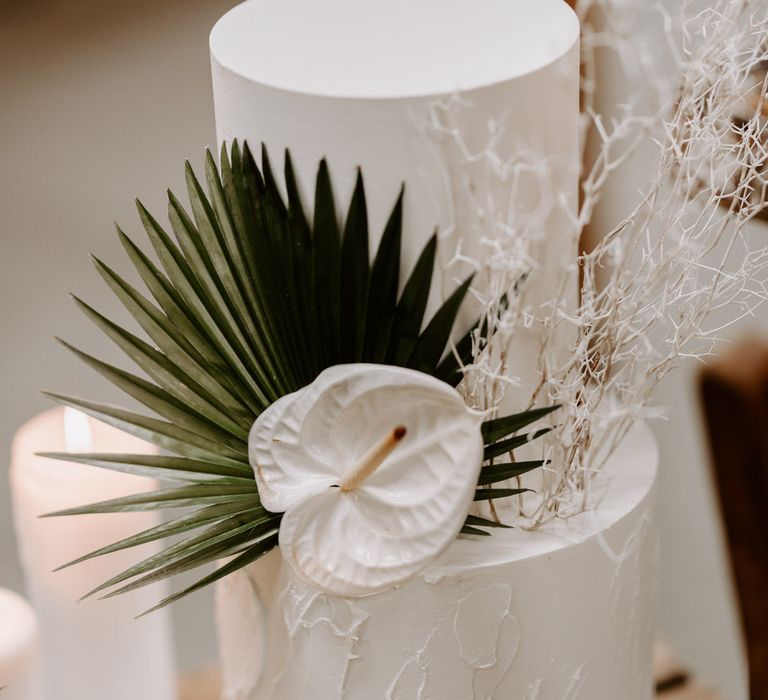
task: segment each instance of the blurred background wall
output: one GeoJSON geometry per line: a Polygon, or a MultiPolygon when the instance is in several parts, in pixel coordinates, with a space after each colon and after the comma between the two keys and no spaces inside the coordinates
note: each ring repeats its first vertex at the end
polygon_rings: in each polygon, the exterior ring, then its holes
{"type": "MultiPolygon", "coordinates": [[[[66,294],[72,290],[102,311],[124,319],[119,307],[90,266],[89,251],[126,273],[129,269],[113,231],[113,220],[141,241],[132,198],[138,196],[160,217],[164,215],[165,187],[183,192],[183,158],[200,164],[203,147],[214,143],[207,37],[214,20],[235,3],[231,0],[168,0],[164,2],[101,0],[0,0],[0,451],[6,462],[12,436],[19,424],[50,405],[38,392],[42,387],[111,401],[117,394],[53,342],[54,334],[72,340],[109,361],[121,362],[119,354],[76,310],[66,294]]],[[[668,379],[657,398],[669,418],[654,425],[663,453],[660,479],[662,542],[659,613],[661,631],[700,675],[717,683],[731,700],[746,700],[745,678],[728,573],[712,491],[693,378],[694,366],[668,379]]],[[[209,591],[185,600],[174,608],[182,666],[188,668],[211,661],[216,653],[209,591]]],[[[652,165],[650,153],[640,154],[615,180],[595,225],[603,231],[634,203],[644,175],[652,165]]],[[[23,589],[16,557],[4,468],[0,480],[0,586],[23,589]]],[[[627,87],[608,59],[605,77],[618,93],[627,87]]],[[[638,27],[660,41],[660,27],[638,27]]],[[[743,325],[766,329],[766,318],[743,325]]],[[[676,0],[664,0],[673,9],[676,0]]]]}
{"type": "MultiPolygon", "coordinates": [[[[228,0],[193,0],[160,2],[103,0],[0,0],[0,451],[5,466],[13,432],[21,422],[52,405],[38,391],[52,389],[115,401],[118,395],[55,343],[54,334],[74,341],[112,362],[123,363],[119,353],[75,308],[67,293],[73,291],[101,310],[125,319],[120,306],[91,267],[89,251],[128,274],[131,268],[114,233],[114,220],[138,240],[144,240],[132,201],[138,195],[158,217],[164,217],[166,187],[184,192],[183,164],[186,157],[199,166],[204,146],[215,145],[207,36],[216,19],[236,2],[228,0]]],[[[175,611],[181,663],[185,668],[210,661],[216,652],[209,591],[181,603],[175,611]]],[[[14,547],[5,467],[0,478],[0,585],[22,590],[22,582],[14,547]]]]}

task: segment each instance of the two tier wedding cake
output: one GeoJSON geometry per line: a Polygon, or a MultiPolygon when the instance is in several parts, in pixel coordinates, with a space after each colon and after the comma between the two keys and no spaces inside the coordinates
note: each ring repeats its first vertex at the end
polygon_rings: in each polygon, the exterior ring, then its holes
{"type": "MultiPolygon", "coordinates": [[[[163,510],[164,522],[78,556],[65,567],[157,542],[157,550],[82,592],[111,598],[184,573],[195,575],[144,613],[151,613],[214,583],[224,700],[650,700],[656,552],[655,484],[658,455],[644,418],[656,386],[682,358],[710,355],[726,307],[739,319],[763,299],[765,250],[741,256],[744,229],[765,207],[755,196],[754,142],[765,126],[762,114],[730,122],[731,107],[755,96],[761,20],[747,8],[726,12],[726,0],[686,21],[675,103],[646,119],[624,104],[615,120],[594,113],[593,42],[580,54],[578,17],[563,0],[246,0],[218,21],[210,37],[218,152],[206,151],[202,169],[185,164],[185,198],[168,191],[167,221],[136,202],[145,241],[128,227],[117,234],[142,288],[96,257],[95,268],[132,319],[126,326],[75,296],[75,304],[136,366],[125,370],[62,340],[64,346],[133,400],[130,409],[55,392],[51,399],[158,447],[129,454],[48,452],[39,456],[153,478],[151,490],[56,511],[55,516],[163,510]],[[652,140],[659,146],[658,168],[636,208],[585,252],[577,237],[589,223],[604,185],[637,145],[652,140]],[[736,153],[739,165],[727,192],[701,173],[731,173],[736,153]],[[596,152],[582,160],[584,134],[594,127],[596,152]]],[[[627,36],[603,34],[628,68],[627,36]]]]}
{"type": "MultiPolygon", "coordinates": [[[[445,546],[432,538],[430,524],[398,514],[403,498],[379,483],[378,501],[360,511],[336,513],[344,497],[364,499],[361,491],[344,494],[346,480],[322,482],[315,497],[325,499],[314,512],[292,515],[303,482],[291,474],[293,456],[310,470],[325,459],[312,453],[333,431],[333,449],[383,416],[382,431],[402,421],[403,447],[437,427],[419,424],[430,410],[430,386],[412,387],[396,401],[364,398],[382,387],[355,388],[355,380],[320,377],[318,383],[262,414],[251,435],[250,452],[263,505],[283,513],[281,547],[218,582],[217,613],[225,700],[468,700],[615,700],[647,700],[652,694],[650,656],[653,630],[655,543],[653,491],[657,457],[652,437],[642,424],[632,429],[591,484],[587,506],[533,527],[518,515],[518,498],[497,502],[492,515],[515,529],[496,528],[488,538],[470,528],[445,546]],[[392,542],[396,536],[417,554],[404,563],[392,542]],[[325,421],[306,396],[329,397],[325,421]],[[382,515],[391,510],[403,531],[392,536],[382,515]],[[282,441],[295,439],[294,451],[279,455],[282,441]],[[347,562],[349,550],[372,561],[347,562]],[[419,558],[431,546],[439,557],[419,558]]],[[[249,0],[223,16],[210,37],[218,141],[265,144],[276,170],[288,148],[300,197],[311,204],[318,163],[323,159],[333,180],[337,211],[345,211],[358,186],[358,169],[364,173],[368,220],[375,250],[402,185],[402,269],[411,271],[435,230],[440,243],[426,317],[455,292],[465,272],[475,272],[474,290],[458,320],[466,326],[488,295],[508,292],[493,288],[494,229],[510,216],[493,209],[499,188],[515,189],[514,206],[521,221],[533,215],[542,198],[533,194],[544,183],[551,203],[525,255],[532,257],[527,322],[516,335],[504,370],[511,380],[502,406],[521,411],[541,380],[540,353],[554,363],[568,351],[571,336],[566,325],[542,347],[537,310],[565,289],[575,304],[577,285],[575,215],[578,200],[579,28],[575,15],[562,0],[249,0]],[[489,143],[501,168],[513,159],[526,163],[516,179],[488,178],[489,143]]],[[[352,460],[368,475],[396,448],[359,438],[352,460]]],[[[445,508],[465,508],[472,495],[448,477],[441,486],[445,508]]],[[[426,494],[411,509],[433,507],[430,484],[413,483],[426,494]]],[[[523,485],[536,487],[538,477],[528,475],[523,485]]]]}

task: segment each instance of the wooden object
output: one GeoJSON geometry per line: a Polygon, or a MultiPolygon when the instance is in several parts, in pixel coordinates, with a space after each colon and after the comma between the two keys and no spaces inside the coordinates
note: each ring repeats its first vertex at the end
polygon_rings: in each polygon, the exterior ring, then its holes
{"type": "Polygon", "coordinates": [[[718,491],[740,610],[748,657],[751,700],[768,700],[768,545],[768,385],[768,343],[758,339],[748,338],[737,344],[724,356],[703,370],[700,377],[700,388],[713,466],[713,479],[718,491]]]}
{"type": "Polygon", "coordinates": [[[182,677],[179,684],[178,696],[179,700],[219,700],[220,694],[220,681],[218,669],[214,667],[210,667],[189,673],[182,677]]]}

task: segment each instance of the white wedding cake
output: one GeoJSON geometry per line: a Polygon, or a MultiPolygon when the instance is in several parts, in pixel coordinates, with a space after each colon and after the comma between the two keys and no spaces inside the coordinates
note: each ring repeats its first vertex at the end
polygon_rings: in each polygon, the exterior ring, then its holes
{"type": "MultiPolygon", "coordinates": [[[[535,260],[545,261],[545,274],[536,275],[529,298],[533,310],[565,287],[577,295],[575,214],[578,200],[579,28],[576,16],[562,0],[249,0],[224,15],[210,37],[218,141],[247,140],[253,148],[264,142],[277,170],[288,147],[304,202],[309,204],[319,160],[325,157],[334,182],[338,211],[346,210],[360,167],[365,177],[373,250],[404,182],[403,268],[409,271],[433,230],[439,231],[442,276],[432,284],[432,311],[457,284],[449,264],[488,256],[485,235],[495,222],[485,191],[514,184],[486,178],[488,159],[476,158],[492,145],[500,161],[524,153],[547,165],[547,188],[553,203],[536,244],[535,260]]],[[[490,538],[458,538],[439,558],[402,586],[364,597],[346,598],[329,595],[299,579],[277,550],[218,584],[217,611],[225,700],[491,700],[648,700],[652,695],[651,656],[655,548],[653,494],[657,457],[652,437],[644,426],[633,428],[593,485],[593,508],[566,520],[555,520],[534,531],[496,529],[490,538]]],[[[534,322],[517,335],[507,371],[521,382],[509,392],[509,404],[522,408],[536,381],[541,329],[534,322]]],[[[553,358],[567,351],[569,338],[565,329],[547,349],[553,358]]],[[[516,184],[521,194],[534,187],[533,179],[516,184]]],[[[482,274],[473,286],[484,290],[482,274]]]]}
{"type": "Polygon", "coordinates": [[[653,695],[651,655],[654,628],[656,541],[653,487],[658,459],[649,429],[639,426],[631,432],[606,469],[607,486],[599,508],[531,532],[507,530],[481,540],[460,538],[433,564],[401,588],[361,598],[347,599],[326,595],[300,581],[276,551],[255,564],[224,579],[217,588],[217,617],[225,700],[373,700],[649,700],[653,695]]]}

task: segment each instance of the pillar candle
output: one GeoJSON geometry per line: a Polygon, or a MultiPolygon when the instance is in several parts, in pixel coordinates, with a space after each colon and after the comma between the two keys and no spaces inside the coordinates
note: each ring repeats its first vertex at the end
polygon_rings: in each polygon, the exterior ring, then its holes
{"type": "Polygon", "coordinates": [[[175,681],[170,613],[164,610],[139,619],[134,618],[160,600],[167,592],[164,585],[155,585],[106,600],[95,597],[78,602],[87,591],[160,549],[157,543],[114,553],[54,573],[57,567],[84,554],[159,524],[157,513],[121,513],[39,518],[42,514],[149,490],[157,485],[152,479],[36,456],[36,452],[60,451],[77,452],[142,453],[153,451],[153,446],[68,408],[54,408],[30,420],[16,434],[12,448],[10,478],[16,533],[30,600],[38,613],[41,636],[45,697],[54,700],[137,700],[169,700],[175,697],[175,681]]]}
{"type": "Polygon", "coordinates": [[[40,677],[38,623],[33,609],[22,597],[15,592],[0,588],[0,690],[2,700],[43,700],[40,677]]]}

